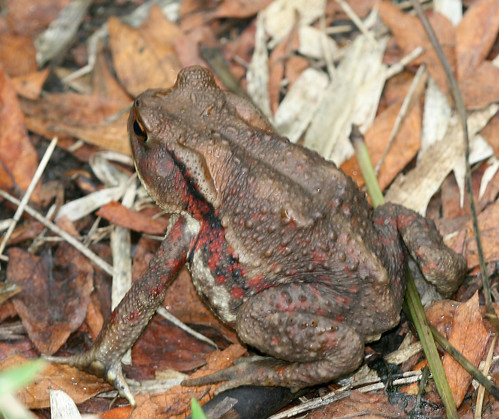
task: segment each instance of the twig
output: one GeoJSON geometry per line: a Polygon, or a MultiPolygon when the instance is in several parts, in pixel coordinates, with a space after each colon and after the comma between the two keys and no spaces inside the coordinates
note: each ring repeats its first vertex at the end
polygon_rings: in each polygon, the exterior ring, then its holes
{"type": "Polygon", "coordinates": [[[22,199],[14,215],[11,223],[8,229],[4,235],[1,243],[0,244],[0,255],[2,254],[7,244],[10,237],[22,215],[24,209],[28,202],[40,178],[44,171],[57,144],[58,139],[55,136],[50,143],[41,160],[27,190],[22,199]]]}
{"type": "Polygon", "coordinates": [[[420,84],[422,77],[426,74],[426,70],[424,66],[420,66],[417,71],[413,80],[410,87],[409,91],[405,97],[402,104],[391,132],[389,139],[382,156],[378,162],[375,169],[375,173],[378,174],[381,167],[391,147],[396,136],[399,131],[402,124],[411,105],[414,101],[414,96],[417,88],[420,84]]]}
{"type": "MultiPolygon", "coordinates": [[[[72,236],[47,219],[37,211],[26,205],[24,211],[41,223],[53,232],[61,237],[87,257],[94,264],[102,269],[111,276],[115,273],[113,267],[82,244],[72,236]]],[[[2,190],[0,190],[0,196],[9,201],[17,205],[22,204],[19,200],[2,190]]]]}
{"type": "Polygon", "coordinates": [[[352,21],[362,33],[369,41],[373,47],[377,48],[378,44],[372,33],[368,29],[346,1],[342,0],[335,0],[341,6],[343,10],[352,21]]]}
{"type": "Polygon", "coordinates": [[[403,57],[396,63],[392,65],[387,69],[386,73],[385,78],[388,79],[401,72],[407,64],[408,64],[424,52],[424,47],[418,46],[412,51],[410,53],[403,57]]]}
{"type": "MultiPolygon", "coordinates": [[[[474,417],[478,419],[482,417],[483,404],[485,393],[485,386],[480,383],[477,393],[475,408],[475,413],[474,417]]],[[[492,362],[494,351],[496,345],[497,339],[497,335],[495,335],[492,340],[486,360],[483,367],[483,371],[484,375],[488,375],[492,362]]]]}

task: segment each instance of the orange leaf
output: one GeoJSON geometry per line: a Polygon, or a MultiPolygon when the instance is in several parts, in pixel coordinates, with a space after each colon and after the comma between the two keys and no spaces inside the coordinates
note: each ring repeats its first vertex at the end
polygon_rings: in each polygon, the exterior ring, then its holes
{"type": "MultiPolygon", "coordinates": [[[[459,351],[477,368],[485,350],[488,338],[488,332],[483,323],[481,312],[480,314],[478,290],[471,299],[457,308],[454,319],[453,326],[449,338],[449,342],[459,351]]],[[[466,394],[466,392],[473,378],[446,352],[443,362],[444,369],[455,401],[457,406],[460,406],[466,394]]]]}
{"type": "Polygon", "coordinates": [[[457,69],[458,78],[461,79],[473,73],[487,56],[497,37],[499,29],[499,2],[496,0],[480,0],[473,2],[456,29],[456,47],[457,69]]]}
{"type": "MultiPolygon", "coordinates": [[[[207,386],[185,387],[178,385],[161,394],[154,395],[140,394],[136,396],[137,407],[132,413],[131,418],[169,418],[186,417],[184,416],[177,416],[190,409],[190,403],[191,397],[196,398],[202,404],[210,400],[213,396],[214,391],[217,386],[211,385],[207,386]]],[[[240,357],[246,352],[245,348],[238,344],[233,344],[223,351],[215,351],[208,355],[206,359],[208,364],[191,375],[191,378],[202,376],[229,367],[235,359],[240,357]]]]}
{"type": "MultiPolygon", "coordinates": [[[[153,23],[155,31],[151,28],[138,30],[125,25],[117,18],[111,17],[108,22],[109,40],[115,70],[121,82],[132,96],[136,96],[148,88],[167,88],[173,85],[180,67],[172,42],[178,33],[168,29],[164,39],[158,41],[158,26],[164,25],[175,26],[164,18],[160,23],[153,23]]],[[[159,21],[153,11],[150,17],[155,22],[159,21]]]]}
{"type": "Polygon", "coordinates": [[[102,207],[97,211],[97,215],[102,217],[114,224],[131,229],[132,230],[146,233],[159,235],[164,233],[168,225],[167,219],[162,218],[152,219],[151,217],[139,212],[130,209],[117,202],[111,202],[102,207]]]}
{"type": "MultiPolygon", "coordinates": [[[[110,385],[104,383],[101,379],[72,367],[65,365],[49,364],[39,375],[35,381],[17,393],[17,398],[26,406],[31,409],[40,409],[50,407],[49,393],[49,389],[61,390],[67,393],[73,400],[77,404],[81,403],[99,393],[103,391],[107,391],[111,389],[110,385]]],[[[29,360],[17,355],[0,362],[0,370],[7,368],[21,365],[29,360]]]]}
{"type": "Polygon", "coordinates": [[[459,80],[459,86],[467,109],[480,109],[486,107],[488,104],[499,101],[499,86],[497,82],[499,78],[499,68],[495,67],[490,61],[484,61],[475,69],[469,73],[462,79],[459,80]]]}
{"type": "MultiPolygon", "coordinates": [[[[421,127],[421,113],[419,104],[416,103],[406,116],[392,144],[379,173],[378,180],[381,189],[386,188],[397,175],[414,157],[420,147],[421,127]]],[[[401,106],[401,102],[398,102],[388,108],[376,118],[373,124],[366,133],[365,140],[373,165],[377,164],[384,152],[393,127],[401,106]]],[[[352,157],[340,167],[361,186],[365,183],[362,177],[355,157],[352,157]]]]}
{"type": "MultiPolygon", "coordinates": [[[[0,68],[0,124],[1,128],[0,133],[0,188],[4,190],[16,189],[19,188],[23,190],[27,189],[38,164],[36,152],[29,139],[25,126],[24,118],[17,99],[16,94],[10,81],[6,74],[0,68]]],[[[33,196],[33,200],[38,201],[38,191],[33,196]]]]}
{"type": "MultiPolygon", "coordinates": [[[[448,89],[445,74],[438,58],[425,32],[419,19],[415,16],[404,13],[396,6],[390,2],[385,0],[379,5],[379,12],[382,19],[389,27],[395,38],[398,45],[406,55],[412,52],[416,47],[420,46],[424,48],[424,53],[412,62],[414,63],[425,63],[431,75],[435,80],[442,91],[446,92],[448,89]]],[[[452,68],[455,69],[455,30],[451,22],[443,16],[437,13],[433,13],[428,17],[444,50],[444,52],[452,68]]]]}

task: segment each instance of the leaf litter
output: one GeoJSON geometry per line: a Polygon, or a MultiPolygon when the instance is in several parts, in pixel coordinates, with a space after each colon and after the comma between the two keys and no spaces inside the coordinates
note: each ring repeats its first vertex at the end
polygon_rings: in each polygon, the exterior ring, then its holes
{"type": "MultiPolygon", "coordinates": [[[[471,269],[478,265],[474,237],[467,211],[463,211],[463,149],[443,71],[417,18],[387,1],[338,1],[310,0],[242,2],[194,2],[160,2],[163,10],[146,2],[129,17],[106,3],[106,19],[93,23],[92,7],[78,30],[79,37],[72,39],[51,63],[53,71],[36,66],[35,41],[63,11],[69,1],[48,0],[26,7],[27,0],[5,1],[5,14],[0,19],[0,64],[0,116],[3,128],[0,137],[0,189],[21,198],[38,166],[36,152],[44,148],[44,139],[58,135],[66,156],[95,186],[85,191],[69,177],[55,178],[65,191],[48,214],[77,238],[64,237],[92,258],[92,248],[105,258],[94,259],[110,274],[110,237],[117,232],[131,239],[114,238],[124,246],[112,258],[115,267],[130,262],[133,252],[140,256],[125,276],[140,277],[137,266],[145,267],[158,242],[135,239],[128,229],[160,236],[167,222],[139,190],[120,204],[131,169],[125,162],[112,162],[119,183],[105,183],[88,161],[99,149],[129,154],[125,124],[131,97],[150,87],[170,87],[182,66],[203,63],[199,47],[206,45],[219,49],[231,69],[280,132],[330,158],[362,184],[347,136],[351,123],[361,124],[374,165],[386,154],[378,177],[388,199],[431,214],[449,237],[447,243],[459,251],[463,249],[471,269]],[[417,68],[424,64],[430,75],[409,100],[406,111],[401,109],[417,68]],[[77,59],[81,54],[94,64],[84,70],[93,77],[58,78],[78,69],[77,59]],[[359,19],[353,19],[345,2],[359,19]],[[387,145],[393,131],[394,142],[387,145]]],[[[464,8],[431,10],[427,11],[455,71],[468,110],[472,133],[472,162],[479,172],[473,184],[481,199],[479,220],[487,261],[494,278],[499,246],[497,239],[498,191],[497,161],[499,130],[497,76],[497,34],[499,30],[499,6],[495,0],[466,1],[464,8]]],[[[89,333],[94,337],[109,312],[108,285],[99,278],[106,275],[71,247],[58,242],[57,236],[45,233],[44,250],[36,256],[9,243],[7,276],[24,289],[11,299],[32,344],[46,354],[59,349],[70,351],[74,341],[89,333]],[[55,281],[51,265],[70,273],[55,281]]],[[[476,365],[486,353],[487,332],[480,317],[477,294],[459,306],[439,305],[437,316],[451,317],[448,328],[452,340],[476,365]],[[466,344],[469,333],[477,333],[475,344],[466,344]]],[[[63,386],[75,374],[83,374],[62,366],[55,366],[19,399],[33,409],[49,406],[48,387],[60,388],[91,409],[92,397],[106,386],[91,375],[82,387],[63,386]]],[[[214,330],[221,348],[236,340],[234,334],[215,321],[197,299],[186,273],[166,296],[169,309],[186,322],[214,330]]],[[[188,391],[180,387],[155,395],[143,395],[144,403],[131,414],[136,417],[158,416],[172,405],[171,414],[181,414],[189,407],[188,391]]],[[[335,415],[356,414],[366,410],[396,414],[397,409],[379,391],[362,397],[356,392],[331,407],[335,415]]],[[[457,402],[475,391],[447,355],[443,361],[457,402]]],[[[193,340],[180,369],[196,368],[209,361],[206,346],[193,340]]],[[[147,371],[147,356],[162,345],[163,332],[150,331],[147,346],[133,357],[147,371]]],[[[55,170],[50,164],[29,205],[49,208],[40,194],[55,170]]],[[[12,236],[21,238],[35,223],[26,214],[12,236]]],[[[0,346],[2,361],[23,362],[9,357],[8,344],[0,346]]],[[[154,355],[168,363],[171,351],[159,351],[154,355]]],[[[404,368],[415,368],[413,350],[404,368]]],[[[6,302],[2,308],[9,320],[13,312],[6,302]]],[[[484,417],[498,405],[489,399],[489,410],[484,409],[484,417]]],[[[437,400],[433,387],[425,395],[430,400],[437,400]]],[[[38,219],[61,235],[50,220],[38,219]]],[[[318,409],[316,414],[328,417],[332,411],[318,409]]],[[[239,357],[246,351],[239,346],[232,356],[239,357]]],[[[5,219],[14,208],[5,202],[5,219]]],[[[153,378],[150,371],[135,377],[153,378]]],[[[466,283],[457,295],[466,295],[466,283]]],[[[470,406],[465,398],[462,413],[470,406]]]]}

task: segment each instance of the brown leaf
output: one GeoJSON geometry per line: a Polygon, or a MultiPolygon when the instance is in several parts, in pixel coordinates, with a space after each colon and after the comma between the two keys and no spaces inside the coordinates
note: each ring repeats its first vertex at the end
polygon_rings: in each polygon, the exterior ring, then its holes
{"type": "Polygon", "coordinates": [[[486,140],[491,146],[494,150],[494,153],[496,156],[499,155],[499,112],[493,117],[492,117],[486,126],[482,130],[480,133],[486,140]]]}
{"type": "MultiPolygon", "coordinates": [[[[164,393],[156,395],[140,394],[136,396],[137,408],[133,410],[130,418],[134,419],[151,418],[167,418],[172,419],[186,416],[178,416],[189,410],[191,397],[195,398],[202,404],[213,398],[213,393],[217,386],[210,386],[184,387],[179,385],[172,388],[164,393]]],[[[209,374],[229,367],[235,359],[239,358],[246,352],[245,348],[238,344],[234,344],[223,351],[217,351],[213,352],[206,357],[207,365],[191,375],[191,379],[197,377],[209,374]]]]}
{"type": "Polygon", "coordinates": [[[265,8],[270,4],[272,0],[234,0],[228,1],[219,2],[219,6],[215,12],[215,17],[220,18],[226,17],[237,18],[245,18],[250,17],[257,14],[261,10],[265,8]]]}
{"type": "Polygon", "coordinates": [[[70,334],[78,328],[84,320],[89,302],[89,298],[92,288],[93,268],[89,261],[71,246],[62,242],[58,248],[53,262],[48,254],[40,258],[18,248],[11,248],[8,253],[10,258],[7,270],[7,278],[12,282],[22,287],[23,291],[13,299],[16,310],[21,318],[30,338],[39,351],[46,354],[52,354],[58,350],[66,340],[70,334]],[[57,269],[52,269],[54,264],[57,269]]]}
{"type": "MultiPolygon", "coordinates": [[[[447,84],[445,74],[438,58],[418,18],[402,12],[397,6],[386,0],[379,4],[379,12],[382,19],[389,27],[394,36],[399,47],[403,50],[404,54],[408,54],[413,51],[416,47],[420,46],[424,48],[424,53],[414,60],[412,63],[425,63],[431,75],[435,80],[442,91],[447,92],[447,84]]],[[[455,69],[455,30],[450,21],[443,16],[437,13],[433,13],[428,17],[441,44],[452,69],[455,69]]]]}
{"type": "Polygon", "coordinates": [[[450,300],[441,300],[434,302],[429,306],[425,308],[425,313],[428,320],[443,336],[448,337],[453,324],[454,319],[456,310],[460,303],[450,300]]]}
{"type": "Polygon", "coordinates": [[[97,56],[97,57],[93,74],[92,79],[93,86],[92,91],[94,95],[116,100],[123,103],[129,103],[132,99],[118,82],[109,68],[108,64],[109,62],[108,58],[104,52],[100,51],[97,56]]]}
{"type": "Polygon", "coordinates": [[[51,138],[56,135],[71,135],[79,138],[90,144],[93,144],[109,150],[116,151],[126,155],[131,155],[126,125],[127,126],[128,115],[124,112],[116,121],[97,124],[95,123],[85,123],[80,126],[66,123],[62,120],[49,120],[36,116],[27,116],[26,123],[29,130],[37,133],[47,138],[51,138]]]}
{"type": "Polygon", "coordinates": [[[337,401],[314,411],[307,415],[307,419],[316,419],[342,417],[382,418],[393,417],[400,417],[405,416],[404,410],[391,404],[387,395],[382,392],[371,394],[365,394],[354,390],[349,397],[337,401]],[[366,415],[367,411],[370,414],[366,415]]]}
{"type": "MultiPolygon", "coordinates": [[[[0,133],[0,188],[4,190],[16,189],[19,188],[23,190],[27,189],[38,164],[36,152],[30,141],[26,131],[24,118],[17,99],[16,94],[10,81],[6,74],[0,68],[0,124],[1,128],[0,133]]],[[[37,202],[39,201],[37,188],[32,199],[37,202]]]]}
{"type": "Polygon", "coordinates": [[[141,379],[150,379],[154,378],[155,372],[170,369],[186,372],[202,367],[206,362],[204,357],[215,349],[206,343],[200,341],[174,325],[160,316],[156,316],[145,330],[134,346],[132,352],[133,363],[136,367],[140,367],[141,379]]]}
{"type": "Polygon", "coordinates": [[[27,0],[8,0],[3,2],[4,10],[8,11],[7,16],[7,20],[9,27],[17,33],[28,36],[36,36],[50,24],[58,15],[62,9],[70,3],[70,0],[41,0],[37,1],[27,0]]]}
{"type": "Polygon", "coordinates": [[[117,202],[112,202],[102,207],[97,211],[97,215],[100,216],[116,225],[128,228],[132,230],[151,234],[160,235],[164,233],[168,225],[168,220],[163,217],[153,219],[151,217],[139,212],[130,209],[117,202]]]}
{"type": "MultiPolygon", "coordinates": [[[[99,393],[103,391],[109,391],[112,387],[95,376],[81,371],[68,365],[48,364],[46,368],[38,376],[35,381],[27,386],[17,393],[17,398],[26,406],[31,409],[40,409],[50,407],[49,389],[61,390],[67,393],[73,400],[77,404],[81,403],[99,393]]],[[[17,355],[0,363],[0,370],[11,367],[19,366],[28,361],[21,356],[17,355]]]]}
{"type": "Polygon", "coordinates": [[[499,68],[495,67],[490,61],[484,61],[475,69],[466,75],[464,79],[460,79],[458,83],[467,109],[480,109],[485,107],[491,103],[499,101],[499,86],[497,82],[499,78],[499,68]]]}
{"type": "Polygon", "coordinates": [[[21,76],[37,71],[36,54],[32,39],[26,36],[11,34],[2,34],[0,37],[0,65],[7,74],[11,77],[21,76]]]}
{"type": "MultiPolygon", "coordinates": [[[[484,254],[485,262],[496,262],[499,258],[499,236],[498,232],[499,220],[499,201],[496,201],[493,205],[489,205],[478,217],[482,246],[484,254]]],[[[468,221],[464,229],[466,240],[464,253],[467,259],[468,266],[469,270],[478,265],[478,256],[476,246],[476,241],[473,229],[472,222],[468,221]]],[[[457,242],[461,239],[459,235],[455,235],[449,239],[446,244],[455,250],[457,242]]]]}
{"type": "MultiPolygon", "coordinates": [[[[421,125],[421,113],[419,104],[416,103],[406,116],[392,144],[378,175],[378,181],[381,189],[386,188],[403,168],[413,159],[420,147],[421,125]]],[[[366,133],[365,140],[373,165],[377,164],[384,152],[393,127],[401,106],[400,101],[388,108],[376,118],[373,124],[366,133]]],[[[361,186],[365,184],[355,157],[352,157],[340,167],[361,186]]]]}
{"type": "Polygon", "coordinates": [[[460,22],[456,29],[456,48],[457,70],[458,78],[462,79],[473,74],[473,73],[486,58],[497,37],[499,29],[499,3],[495,0],[479,0],[472,3],[460,22]]]}
{"type": "MultiPolygon", "coordinates": [[[[442,218],[448,221],[454,218],[469,216],[470,212],[470,208],[468,194],[464,194],[464,198],[463,205],[461,205],[461,198],[458,186],[454,176],[449,176],[443,183],[441,188],[442,218]]],[[[487,206],[491,204],[495,201],[499,191],[499,172],[497,172],[493,179],[489,182],[485,191],[480,197],[480,189],[484,173],[486,169],[490,168],[489,162],[483,162],[477,167],[475,167],[472,173],[472,190],[477,212],[478,214],[487,206]]]]}
{"type": "MultiPolygon", "coordinates": [[[[108,22],[109,42],[115,70],[121,82],[132,96],[136,96],[148,88],[167,88],[173,85],[180,67],[173,45],[174,39],[178,36],[178,32],[171,29],[174,25],[164,18],[160,21],[152,9],[150,17],[154,28],[142,29],[134,29],[124,24],[117,18],[111,17],[108,22]],[[165,26],[165,31],[161,33],[160,26],[165,26]]],[[[142,26],[147,26],[145,21],[142,26]]]]}
{"type": "Polygon", "coordinates": [[[42,88],[50,72],[49,68],[40,71],[32,72],[12,79],[12,83],[17,93],[22,96],[29,99],[35,100],[39,98],[42,88]]]}
{"type": "Polygon", "coordinates": [[[113,116],[127,107],[129,102],[93,95],[85,95],[73,93],[63,93],[46,94],[40,101],[22,101],[21,105],[25,114],[45,118],[47,125],[57,128],[57,123],[62,123],[70,125],[81,126],[100,123],[108,118],[113,116]]]}
{"type": "MultiPolygon", "coordinates": [[[[449,342],[459,351],[477,368],[485,350],[488,338],[488,333],[483,323],[482,316],[479,309],[478,290],[471,299],[457,308],[451,332],[450,331],[449,342]]],[[[472,376],[467,373],[450,355],[446,353],[443,362],[444,369],[455,401],[457,406],[461,404],[466,394],[466,392],[472,380],[472,376]]]]}

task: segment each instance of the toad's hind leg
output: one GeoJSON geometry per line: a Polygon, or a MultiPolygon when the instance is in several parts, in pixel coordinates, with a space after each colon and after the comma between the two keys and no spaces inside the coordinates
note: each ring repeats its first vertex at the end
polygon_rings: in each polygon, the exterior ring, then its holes
{"type": "Polygon", "coordinates": [[[364,342],[354,329],[339,320],[324,316],[320,309],[320,297],[314,296],[314,303],[308,304],[300,290],[303,284],[291,284],[268,289],[249,299],[245,302],[238,313],[236,327],[240,339],[275,359],[265,359],[240,363],[230,368],[201,378],[183,381],[183,385],[201,385],[227,380],[217,392],[244,385],[279,386],[296,389],[328,382],[357,368],[363,360],[364,342]]]}

